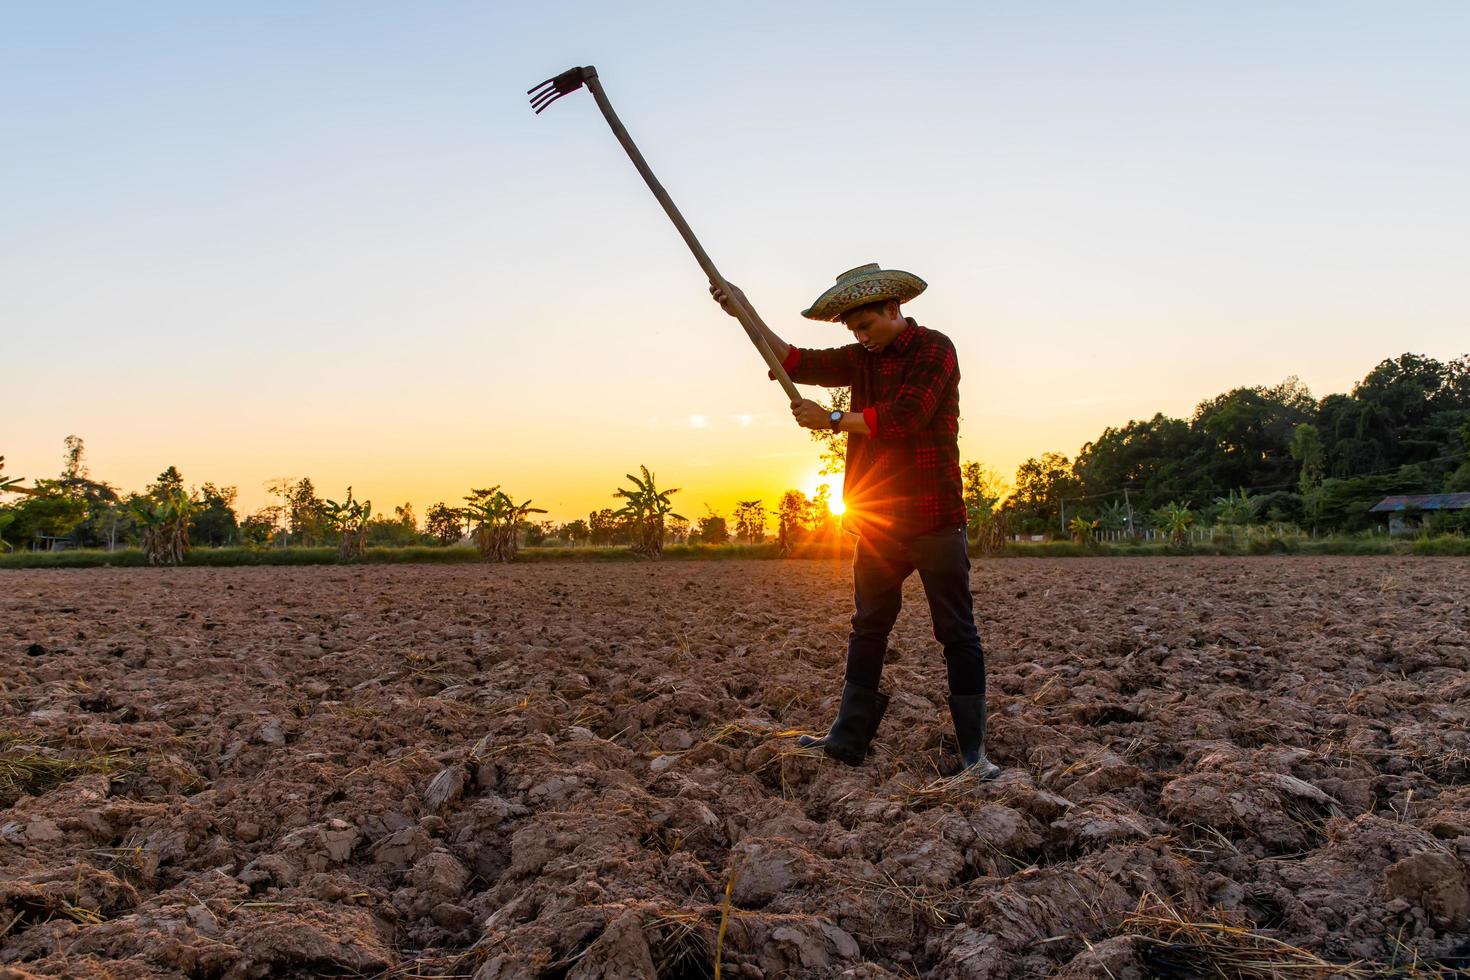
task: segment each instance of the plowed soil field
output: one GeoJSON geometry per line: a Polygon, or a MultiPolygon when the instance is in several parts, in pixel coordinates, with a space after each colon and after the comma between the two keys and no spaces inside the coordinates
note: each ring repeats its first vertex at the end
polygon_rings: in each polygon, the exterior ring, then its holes
{"type": "Polygon", "coordinates": [[[973,574],[976,608],[989,658],[992,756],[1008,771],[993,784],[956,779],[942,663],[915,577],[883,680],[893,700],[869,763],[853,769],[796,750],[791,730],[824,730],[836,707],[851,598],[847,566],[817,561],[0,572],[0,977],[474,976],[478,978],[709,977],[811,977],[1233,976],[1249,961],[1265,972],[1337,962],[1339,975],[1455,971],[1470,955],[1470,562],[1454,559],[1246,558],[979,561],[973,574]]]}

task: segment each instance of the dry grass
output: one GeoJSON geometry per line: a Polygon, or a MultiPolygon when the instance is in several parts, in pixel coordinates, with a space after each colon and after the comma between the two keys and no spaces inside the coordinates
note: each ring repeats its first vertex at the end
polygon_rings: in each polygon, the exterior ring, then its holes
{"type": "Polygon", "coordinates": [[[366,705],[335,703],[327,707],[328,712],[337,718],[349,720],[369,720],[382,716],[383,710],[378,707],[366,705]]]}
{"type": "Polygon", "coordinates": [[[888,795],[888,799],[901,803],[905,808],[916,811],[947,805],[954,805],[967,801],[973,801],[982,789],[998,787],[995,780],[983,780],[975,769],[967,769],[951,776],[939,776],[919,785],[907,786],[900,792],[888,795]]]}
{"type": "MultiPolygon", "coordinates": [[[[1312,752],[1337,768],[1346,768],[1361,764],[1381,770],[1386,762],[1400,761],[1411,771],[1420,773],[1438,782],[1453,782],[1470,778],[1470,749],[1409,743],[1391,748],[1355,746],[1348,743],[1345,733],[1333,732],[1329,737],[1312,746],[1312,752]]],[[[1348,698],[1349,707],[1358,695],[1348,698]]]]}
{"type": "Polygon", "coordinates": [[[62,750],[46,744],[45,739],[36,739],[22,732],[0,732],[0,791],[18,792],[30,795],[39,795],[73,779],[90,774],[109,774],[132,771],[140,765],[140,761],[125,752],[82,750],[62,750]]]}
{"type": "MultiPolygon", "coordinates": [[[[825,760],[825,756],[820,748],[803,748],[792,742],[786,742],[774,751],[772,756],[754,770],[755,775],[762,775],[768,770],[775,767],[779,782],[781,797],[787,800],[796,799],[796,793],[787,780],[787,768],[785,764],[787,759],[825,760]]],[[[799,729],[793,729],[772,733],[771,738],[791,739],[801,735],[822,734],[799,729]]]]}
{"type": "Polygon", "coordinates": [[[740,870],[736,868],[732,872],[725,886],[717,935],[713,968],[714,974],[714,980],[721,980],[722,972],[722,960],[723,944],[726,933],[731,909],[733,888],[740,870]]]}
{"type": "MultiPolygon", "coordinates": [[[[657,977],[690,976],[710,969],[710,947],[704,935],[704,914],[677,908],[653,908],[637,904],[645,915],[642,926],[657,977]]],[[[577,964],[608,938],[605,926],[604,931],[589,942],[559,959],[546,958],[535,963],[539,976],[565,976],[577,964]]],[[[477,943],[453,965],[461,971],[466,958],[488,959],[491,950],[477,943]]],[[[387,976],[413,977],[414,973],[398,973],[387,976]]],[[[411,967],[424,963],[420,959],[403,965],[411,967]]]]}
{"type": "Polygon", "coordinates": [[[381,973],[374,975],[374,980],[458,980],[468,980],[473,977],[479,964],[473,962],[474,957],[466,952],[441,955],[411,955],[398,964],[381,973]]]}
{"type": "Polygon", "coordinates": [[[660,617],[665,628],[673,639],[675,644],[674,649],[664,660],[670,666],[676,665],[688,659],[691,655],[691,645],[687,634],[683,628],[682,624],[677,625],[664,613],[660,610],[660,617]]]}
{"type": "Polygon", "coordinates": [[[137,884],[145,878],[142,842],[135,836],[125,846],[90,849],[84,852],[101,859],[102,869],[124,880],[137,884]]]}
{"type": "Polygon", "coordinates": [[[1057,674],[1051,673],[1047,678],[1043,684],[1032,694],[1023,698],[1033,705],[1038,705],[1040,700],[1057,680],[1057,674]]]}
{"type": "Polygon", "coordinates": [[[658,976],[685,975],[710,962],[711,953],[702,928],[703,917],[700,913],[684,910],[670,909],[657,912],[648,923],[649,946],[658,976]]]}
{"type": "Polygon", "coordinates": [[[706,745],[725,745],[739,749],[745,749],[771,738],[779,738],[808,733],[798,730],[792,730],[776,732],[750,725],[734,722],[715,726],[703,738],[686,749],[672,751],[650,750],[644,754],[651,759],[663,756],[680,756],[706,745]]]}
{"type": "Polygon", "coordinates": [[[1374,974],[1355,963],[1331,963],[1306,950],[1247,928],[1213,920],[1193,921],[1158,895],[1146,892],[1135,911],[1123,920],[1121,927],[1125,933],[1142,936],[1150,942],[1150,965],[1155,971],[1228,980],[1280,980],[1294,978],[1366,978],[1374,974]]]}
{"type": "Polygon", "coordinates": [[[907,910],[912,920],[923,920],[928,926],[941,927],[960,921],[963,917],[964,900],[955,887],[938,892],[901,883],[885,872],[881,880],[840,875],[836,876],[852,893],[884,899],[907,910]]]}
{"type": "Polygon", "coordinates": [[[12,902],[12,907],[19,906],[11,916],[0,924],[0,940],[24,919],[32,923],[49,921],[60,916],[82,925],[94,925],[103,921],[105,917],[100,911],[81,906],[60,896],[46,896],[44,900],[37,901],[24,897],[12,902]]]}

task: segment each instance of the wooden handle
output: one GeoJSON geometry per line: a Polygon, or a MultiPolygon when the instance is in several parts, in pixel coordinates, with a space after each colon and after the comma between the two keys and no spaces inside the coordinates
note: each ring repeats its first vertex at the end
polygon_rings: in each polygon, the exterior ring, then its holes
{"type": "Polygon", "coordinates": [[[801,396],[757,326],[753,315],[741,302],[719,272],[670,198],[649,167],[616,115],[595,74],[588,68],[585,81],[612,130],[648,186],[678,230],[711,283],[722,290],[734,308],[737,318],[792,402],[801,401],[801,396]]]}

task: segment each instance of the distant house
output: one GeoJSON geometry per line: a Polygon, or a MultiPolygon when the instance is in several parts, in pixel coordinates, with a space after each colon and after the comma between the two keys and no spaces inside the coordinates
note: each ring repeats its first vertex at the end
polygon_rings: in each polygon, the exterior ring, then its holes
{"type": "Polygon", "coordinates": [[[1426,512],[1470,510],[1470,493],[1433,494],[1391,496],[1387,497],[1370,509],[1370,513],[1387,514],[1390,535],[1399,535],[1418,528],[1418,515],[1426,512]]]}

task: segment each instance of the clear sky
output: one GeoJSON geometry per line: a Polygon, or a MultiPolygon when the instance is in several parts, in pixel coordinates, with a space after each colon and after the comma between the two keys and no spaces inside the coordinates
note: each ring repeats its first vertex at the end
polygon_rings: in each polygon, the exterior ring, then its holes
{"type": "Polygon", "coordinates": [[[1380,359],[1409,350],[1447,359],[1470,348],[1470,4],[1459,2],[1064,3],[292,3],[11,3],[0,5],[0,320],[5,366],[0,442],[9,475],[55,476],[68,433],[85,438],[94,476],[136,490],[171,463],[190,481],[237,485],[246,511],[267,502],[264,480],[309,475],[323,493],[426,506],[496,482],[567,520],[608,504],[623,473],[647,463],[689,514],[814,483],[816,453],[739,327],[709,301],[702,274],[583,91],[533,117],[525,89],[572,65],[594,63],[618,112],[714,259],[782,336],[802,346],[840,342],[846,332],[798,316],[839,271],[870,261],[919,273],[931,287],[905,311],[956,341],[963,373],[961,452],[1010,476],[1024,458],[1052,449],[1070,454],[1104,427],[1160,411],[1185,416],[1201,398],[1297,373],[1318,396],[1347,389],[1380,359]]]}

